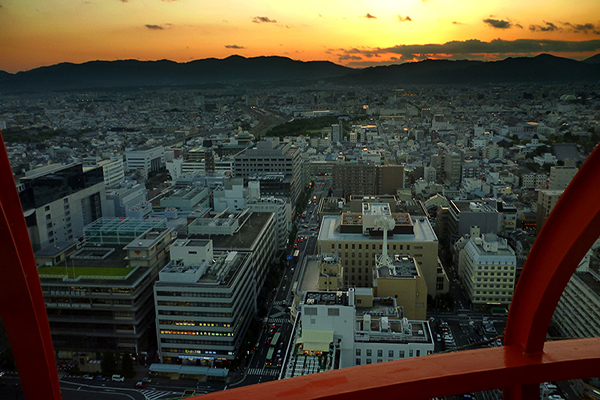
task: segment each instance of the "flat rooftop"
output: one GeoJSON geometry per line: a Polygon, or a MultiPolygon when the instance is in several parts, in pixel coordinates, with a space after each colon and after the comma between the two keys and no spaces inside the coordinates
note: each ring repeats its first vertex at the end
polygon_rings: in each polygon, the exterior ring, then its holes
{"type": "Polygon", "coordinates": [[[134,286],[145,275],[149,272],[149,268],[131,267],[125,258],[128,253],[119,245],[112,246],[106,245],[100,247],[84,245],[78,252],[52,267],[39,267],[38,271],[42,285],[60,285],[71,286],[75,284],[79,286],[106,286],[110,287],[119,286],[134,286]]]}
{"type": "Polygon", "coordinates": [[[412,278],[419,275],[414,259],[412,257],[397,255],[388,256],[392,260],[391,265],[387,266],[379,267],[379,263],[381,259],[381,255],[377,255],[377,260],[378,264],[377,271],[378,278],[412,278]]]}
{"type": "Polygon", "coordinates": [[[486,203],[479,201],[451,201],[456,207],[460,212],[497,212],[496,207],[486,203]]]}
{"type": "Polygon", "coordinates": [[[388,203],[372,203],[364,202],[362,209],[364,215],[391,215],[391,211],[388,203]]]}
{"type": "Polygon", "coordinates": [[[175,285],[179,287],[195,287],[199,285],[206,284],[213,288],[218,285],[230,286],[239,272],[245,264],[250,256],[248,253],[235,252],[214,252],[212,262],[201,265],[181,265],[175,260],[171,260],[160,272],[160,280],[156,283],[157,287],[171,286],[175,285]],[[184,282],[169,279],[169,276],[184,275],[192,279],[188,281],[184,282]],[[197,276],[198,279],[193,278],[197,276]]]}
{"type": "Polygon", "coordinates": [[[305,305],[339,305],[348,306],[348,291],[326,292],[312,292],[310,291],[306,293],[304,300],[305,305]]]}
{"type": "MultiPolygon", "coordinates": [[[[381,242],[383,237],[376,237],[364,235],[361,233],[339,233],[340,216],[323,216],[322,222],[319,230],[318,241],[366,241],[381,242]]],[[[437,241],[438,239],[428,219],[423,217],[411,217],[411,221],[413,226],[413,234],[395,234],[387,240],[393,242],[401,241],[406,242],[416,242],[437,241]]]]}
{"type": "Polygon", "coordinates": [[[381,331],[384,329],[381,318],[375,318],[371,319],[369,330],[365,330],[364,322],[364,318],[356,318],[356,325],[355,342],[362,342],[399,343],[432,343],[433,341],[430,335],[428,321],[405,320],[398,318],[388,318],[387,330],[381,331]]]}
{"type": "Polygon", "coordinates": [[[218,250],[245,249],[251,249],[255,247],[258,238],[258,234],[274,215],[274,213],[252,212],[248,219],[234,235],[222,235],[214,234],[210,235],[206,234],[196,234],[186,236],[190,239],[211,239],[213,242],[213,249],[218,250]]]}

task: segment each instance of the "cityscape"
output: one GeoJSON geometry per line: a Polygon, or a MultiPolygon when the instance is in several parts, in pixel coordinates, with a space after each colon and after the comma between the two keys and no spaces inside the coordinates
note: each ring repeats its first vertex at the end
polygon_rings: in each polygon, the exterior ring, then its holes
{"type": "MultiPolygon", "coordinates": [[[[544,234],[569,241],[580,221],[556,217],[552,210],[567,209],[578,194],[572,183],[596,188],[598,176],[589,173],[600,138],[600,43],[585,39],[600,34],[600,27],[569,11],[561,21],[554,10],[542,23],[523,10],[508,17],[482,13],[439,18],[436,26],[481,33],[477,40],[448,34],[430,39],[432,44],[333,41],[333,25],[345,33],[403,29],[414,22],[415,30],[434,17],[421,14],[437,0],[423,1],[386,20],[383,7],[363,11],[352,1],[334,22],[329,5],[316,16],[271,4],[270,13],[247,17],[245,6],[226,14],[221,6],[207,7],[206,14],[216,21],[204,34],[220,42],[199,51],[181,1],[163,1],[132,19],[142,30],[114,48],[96,45],[97,57],[81,55],[78,37],[65,42],[64,55],[50,55],[42,43],[23,43],[24,27],[13,39],[27,50],[21,56],[9,45],[0,72],[0,130],[7,159],[4,176],[13,175],[0,200],[9,238],[31,253],[37,276],[29,277],[22,254],[19,260],[28,291],[7,305],[9,278],[0,287],[0,398],[33,400],[37,394],[25,378],[28,325],[15,326],[24,298],[45,309],[35,323],[51,335],[49,369],[58,371],[59,399],[72,400],[227,398],[257,385],[272,397],[304,398],[294,383],[322,378],[323,398],[343,398],[346,388],[330,389],[343,380],[352,399],[370,395],[351,386],[392,364],[399,376],[414,368],[394,363],[499,349],[515,343],[509,320],[529,303],[516,288],[560,284],[559,280],[545,281],[543,261],[531,257],[544,234]],[[158,39],[154,50],[141,45],[149,34],[170,37],[178,32],[189,50],[171,49],[158,39]],[[294,59],[290,54],[296,33],[328,18],[332,26],[309,33],[294,59]],[[7,192],[18,194],[18,219],[30,241],[14,234],[7,192]],[[324,36],[322,46],[310,47],[319,31],[324,36]],[[279,35],[257,33],[259,29],[287,31],[279,35]],[[526,270],[538,262],[537,276],[526,270]]],[[[539,320],[547,343],[600,337],[600,238],[593,234],[579,255],[546,329],[539,320]]],[[[592,367],[584,378],[557,380],[531,376],[528,383],[467,392],[451,389],[445,397],[412,392],[406,398],[492,400],[535,397],[545,400],[600,399],[600,369],[592,367]]],[[[0,21],[39,23],[25,5],[0,3],[0,21]]],[[[82,2],[77,27],[87,20],[90,32],[100,32],[90,12],[94,2],[82,2]]],[[[103,18],[124,7],[139,7],[134,0],[103,7],[103,18]]],[[[62,0],[56,7],[66,15],[77,14],[62,0]]],[[[114,28],[125,29],[125,14],[115,17],[114,28]]],[[[64,34],[48,30],[48,40],[64,34]]],[[[317,385],[307,398],[319,398],[317,385]]],[[[40,5],[39,13],[57,13],[40,5]]]]}

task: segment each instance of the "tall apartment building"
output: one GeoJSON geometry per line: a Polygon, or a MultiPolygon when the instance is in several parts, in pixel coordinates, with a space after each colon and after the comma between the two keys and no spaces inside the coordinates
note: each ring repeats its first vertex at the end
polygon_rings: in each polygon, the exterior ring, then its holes
{"type": "Polygon", "coordinates": [[[263,193],[274,195],[285,195],[290,197],[292,204],[295,205],[304,187],[301,174],[301,152],[299,148],[293,147],[288,143],[279,142],[276,138],[275,140],[263,141],[257,143],[256,147],[252,148],[248,148],[234,157],[234,166],[235,176],[247,179],[254,175],[261,181],[261,189],[263,193]],[[277,174],[282,175],[280,179],[270,179],[268,174],[277,174]],[[261,177],[267,177],[262,180],[261,177]]]}
{"type": "Polygon", "coordinates": [[[333,165],[333,182],[332,187],[333,191],[337,196],[347,198],[351,195],[375,195],[378,187],[376,180],[376,165],[364,163],[351,163],[341,162],[333,165]]]}
{"type": "Polygon", "coordinates": [[[103,179],[103,171],[101,167],[83,168],[81,163],[64,166],[56,165],[38,170],[33,170],[20,180],[18,187],[21,204],[24,213],[30,239],[34,251],[63,242],[73,241],[82,236],[84,227],[103,216],[106,212],[105,195],[105,185],[103,179]]]}
{"type": "Polygon", "coordinates": [[[154,314],[153,285],[158,276],[159,269],[167,263],[173,234],[172,229],[166,227],[166,220],[140,220],[102,219],[86,227],[85,242],[80,248],[47,248],[37,253],[36,258],[40,264],[38,269],[54,346],[58,359],[71,359],[75,354],[84,352],[93,357],[100,357],[100,353],[107,351],[123,352],[127,351],[135,355],[154,349],[154,314]]]}
{"type": "Polygon", "coordinates": [[[404,188],[404,167],[401,165],[385,165],[376,167],[377,192],[375,194],[383,195],[386,194],[396,194],[398,189],[404,188]]]}
{"type": "Polygon", "coordinates": [[[578,168],[573,167],[559,166],[552,166],[550,169],[550,173],[548,181],[548,190],[563,190],[567,187],[578,171],[578,168]]]}
{"type": "Polygon", "coordinates": [[[548,175],[541,173],[528,173],[530,174],[525,174],[521,176],[521,189],[542,189],[547,187],[548,175]]]}
{"type": "Polygon", "coordinates": [[[164,147],[160,146],[150,148],[137,148],[134,150],[128,150],[126,153],[126,165],[127,171],[132,171],[139,170],[144,178],[146,179],[153,173],[157,172],[165,167],[165,154],[164,147]]]}
{"type": "Polygon", "coordinates": [[[393,165],[380,166],[369,163],[350,163],[340,162],[333,165],[333,179],[332,189],[337,196],[348,198],[352,195],[372,195],[395,194],[398,188],[404,188],[403,171],[403,166],[393,165]]]}
{"type": "Polygon", "coordinates": [[[544,224],[550,213],[562,195],[565,190],[539,190],[538,193],[537,207],[536,214],[536,223],[537,231],[539,232],[544,224]]]}
{"type": "Polygon", "coordinates": [[[234,251],[228,252],[213,252],[212,240],[194,239],[178,239],[171,247],[171,261],[160,271],[159,279],[154,288],[158,345],[161,362],[169,364],[183,364],[216,366],[235,359],[256,310],[256,293],[252,270],[251,254],[234,251]]]}
{"type": "Polygon", "coordinates": [[[335,143],[340,143],[341,141],[341,133],[342,125],[341,120],[339,124],[332,124],[331,129],[332,127],[332,141],[335,143]]]}
{"type": "Polygon", "coordinates": [[[447,152],[444,156],[443,160],[444,160],[443,170],[444,182],[447,186],[459,186],[460,182],[461,176],[462,154],[455,152],[447,152]]]}
{"type": "Polygon", "coordinates": [[[492,305],[500,304],[506,306],[510,304],[514,290],[516,269],[516,257],[513,249],[508,245],[506,240],[501,238],[494,234],[479,235],[479,228],[473,228],[468,242],[460,252],[459,257],[458,274],[472,303],[476,305],[492,305]]]}
{"type": "Polygon", "coordinates": [[[371,287],[373,280],[373,271],[376,264],[376,255],[381,254],[383,247],[383,234],[376,221],[384,216],[394,219],[394,228],[388,232],[387,247],[388,253],[403,256],[410,256],[418,263],[427,286],[428,292],[433,296],[448,291],[448,278],[438,258],[438,239],[429,221],[423,217],[412,217],[406,213],[393,213],[387,203],[363,203],[362,213],[344,213],[340,216],[323,216],[318,238],[319,253],[323,255],[337,254],[344,269],[344,286],[371,287]]]}
{"type": "Polygon", "coordinates": [[[482,171],[480,166],[478,162],[472,161],[467,161],[462,164],[461,169],[461,183],[463,183],[466,179],[471,178],[475,178],[479,177],[479,176],[482,171]]]}

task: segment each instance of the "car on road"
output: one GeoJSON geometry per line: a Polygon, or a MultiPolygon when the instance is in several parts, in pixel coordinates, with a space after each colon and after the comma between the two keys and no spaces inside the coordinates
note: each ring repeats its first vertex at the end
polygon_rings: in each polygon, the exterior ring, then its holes
{"type": "Polygon", "coordinates": [[[144,377],[143,379],[142,377],[142,382],[147,383],[151,383],[152,381],[153,380],[149,377],[144,377]]]}
{"type": "Polygon", "coordinates": [[[97,375],[96,378],[97,381],[105,381],[106,379],[105,377],[101,375],[97,375]]]}
{"type": "Polygon", "coordinates": [[[87,374],[83,376],[83,379],[86,380],[92,380],[95,378],[91,375],[87,374]]]}
{"type": "Polygon", "coordinates": [[[136,381],[135,388],[145,388],[147,387],[147,383],[146,383],[142,381],[138,381],[137,383],[136,381]]]}
{"type": "Polygon", "coordinates": [[[125,381],[125,377],[121,375],[117,374],[113,374],[111,380],[114,381],[119,382],[123,382],[125,381]]]}

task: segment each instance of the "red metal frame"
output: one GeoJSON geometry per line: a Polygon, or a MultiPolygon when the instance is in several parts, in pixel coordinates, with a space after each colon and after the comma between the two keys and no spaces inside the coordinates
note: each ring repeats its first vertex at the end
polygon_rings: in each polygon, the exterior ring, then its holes
{"type": "MultiPolygon", "coordinates": [[[[600,338],[545,342],[546,332],[559,299],[574,270],[592,244],[600,235],[600,187],[594,185],[600,176],[600,146],[598,146],[573,180],[554,209],[540,233],[529,256],[514,295],[507,323],[504,346],[500,347],[433,355],[350,368],[254,385],[206,395],[193,399],[363,399],[371,396],[408,399],[422,399],[504,387],[504,399],[539,398],[539,382],[600,376],[600,338]]],[[[3,278],[0,282],[0,310],[18,366],[26,398],[59,400],[60,393],[49,328],[40,284],[24,220],[3,142],[0,157],[0,242],[4,258],[3,278]]]]}
{"type": "Polygon", "coordinates": [[[32,249],[14,180],[3,140],[0,141],[0,244],[2,251],[2,276],[0,280],[0,312],[18,369],[25,398],[32,400],[37,399],[60,400],[61,396],[53,348],[43,295],[32,249]]]}
{"type": "MultiPolygon", "coordinates": [[[[524,356],[517,346],[505,346],[439,354],[354,367],[231,389],[190,398],[196,400],[219,400],[223,399],[258,400],[307,399],[336,400],[392,399],[413,400],[461,394],[515,385],[527,385],[542,382],[595,376],[600,370],[600,338],[548,342],[544,353],[534,356],[524,356]]],[[[535,397],[539,399],[539,385],[535,397]]]]}

